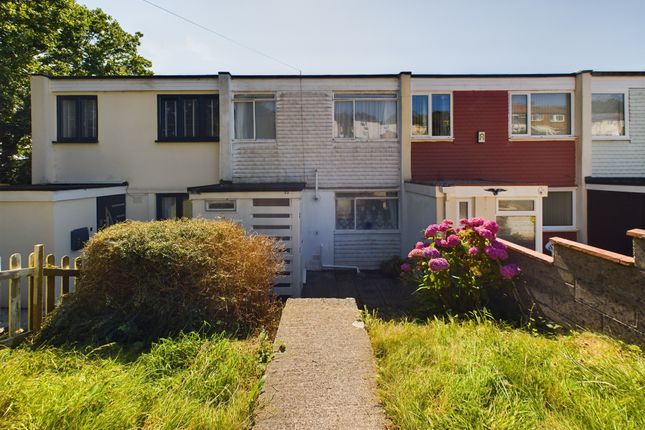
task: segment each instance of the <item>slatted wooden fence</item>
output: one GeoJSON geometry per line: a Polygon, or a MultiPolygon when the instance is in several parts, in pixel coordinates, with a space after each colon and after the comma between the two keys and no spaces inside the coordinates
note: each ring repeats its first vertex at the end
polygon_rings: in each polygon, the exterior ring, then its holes
{"type": "Polygon", "coordinates": [[[40,328],[46,315],[53,311],[62,295],[69,294],[71,279],[80,276],[80,258],[75,259],[72,267],[70,267],[70,258],[64,255],[60,260],[60,264],[56,266],[56,259],[53,254],[45,255],[43,244],[34,245],[34,251],[29,255],[27,267],[23,267],[21,255],[17,253],[11,255],[8,270],[0,270],[0,288],[8,287],[8,322],[6,332],[0,333],[0,341],[22,337],[29,332],[40,328]],[[27,281],[27,320],[26,331],[23,327],[21,320],[21,311],[23,307],[21,303],[21,290],[25,277],[27,281]],[[59,297],[56,297],[56,280],[59,276],[61,278],[59,293],[59,297]]]}

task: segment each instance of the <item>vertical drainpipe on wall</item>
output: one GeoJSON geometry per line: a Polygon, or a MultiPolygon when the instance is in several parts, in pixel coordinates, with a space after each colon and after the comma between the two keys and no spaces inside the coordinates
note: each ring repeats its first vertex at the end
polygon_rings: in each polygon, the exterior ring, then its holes
{"type": "Polygon", "coordinates": [[[408,214],[407,205],[407,197],[405,191],[405,182],[412,180],[411,167],[411,137],[410,128],[412,123],[411,104],[411,72],[400,72],[399,76],[400,84],[400,102],[401,106],[400,125],[400,134],[401,150],[400,157],[401,163],[400,200],[401,217],[399,221],[401,236],[401,242],[400,256],[406,255],[408,246],[408,236],[409,232],[406,230],[408,214]]]}
{"type": "Polygon", "coordinates": [[[585,177],[592,175],[592,140],[591,136],[592,122],[592,115],[591,111],[592,107],[591,71],[581,71],[576,74],[574,111],[575,113],[575,135],[577,136],[576,147],[576,182],[577,188],[576,207],[578,234],[577,240],[583,243],[587,243],[587,196],[585,177]]]}
{"type": "Polygon", "coordinates": [[[219,120],[220,124],[219,137],[219,178],[215,178],[217,183],[221,180],[232,181],[232,155],[233,119],[232,111],[233,107],[232,80],[230,73],[226,72],[218,72],[219,104],[219,120]]]}
{"type": "Polygon", "coordinates": [[[34,184],[55,182],[55,175],[52,168],[54,164],[52,160],[54,148],[50,141],[55,140],[55,126],[56,116],[52,109],[55,109],[55,97],[51,94],[50,87],[50,78],[40,75],[34,75],[30,77],[31,93],[31,109],[32,163],[31,182],[34,184]]]}

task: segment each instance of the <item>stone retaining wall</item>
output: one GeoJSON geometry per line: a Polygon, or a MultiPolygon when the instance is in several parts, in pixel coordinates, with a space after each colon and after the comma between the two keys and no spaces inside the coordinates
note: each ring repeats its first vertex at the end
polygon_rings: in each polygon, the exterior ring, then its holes
{"type": "Polygon", "coordinates": [[[534,305],[545,318],[569,327],[579,327],[608,334],[631,343],[645,345],[645,230],[636,229],[626,232],[633,239],[634,257],[630,257],[561,238],[551,238],[554,245],[553,257],[504,241],[509,249],[510,260],[521,266],[523,275],[519,290],[522,303],[527,308],[534,305]]]}

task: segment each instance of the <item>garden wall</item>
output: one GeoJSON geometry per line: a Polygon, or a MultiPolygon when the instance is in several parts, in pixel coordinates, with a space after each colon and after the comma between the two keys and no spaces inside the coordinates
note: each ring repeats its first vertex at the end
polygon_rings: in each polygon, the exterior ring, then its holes
{"type": "Polygon", "coordinates": [[[504,241],[509,249],[510,259],[521,267],[523,275],[519,291],[522,305],[529,309],[534,303],[542,316],[555,322],[570,327],[579,327],[608,334],[631,343],[645,345],[645,230],[636,229],[626,232],[633,240],[634,258],[561,238],[551,238],[554,245],[553,257],[504,241]]]}

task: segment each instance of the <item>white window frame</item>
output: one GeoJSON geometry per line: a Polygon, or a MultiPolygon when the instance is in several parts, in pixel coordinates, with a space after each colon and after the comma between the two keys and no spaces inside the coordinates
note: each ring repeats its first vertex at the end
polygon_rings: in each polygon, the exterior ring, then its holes
{"type": "Polygon", "coordinates": [[[564,138],[573,138],[575,135],[575,99],[573,91],[553,90],[551,91],[509,91],[508,104],[509,113],[508,118],[508,134],[511,139],[521,140],[524,139],[537,139],[548,140],[564,138]],[[531,94],[570,94],[570,134],[550,135],[533,135],[531,129],[532,114],[531,107],[531,94]],[[516,95],[522,95],[527,97],[527,134],[514,134],[512,130],[512,118],[513,114],[512,105],[512,98],[516,95]]]}
{"type": "Polygon", "coordinates": [[[621,89],[623,90],[610,91],[598,91],[592,93],[592,116],[591,125],[593,131],[593,95],[597,94],[599,95],[606,94],[623,94],[624,98],[624,110],[625,130],[625,134],[621,136],[608,136],[592,135],[592,140],[616,141],[625,140],[630,140],[630,120],[629,113],[630,115],[629,102],[629,89],[621,89]]]}
{"type": "Polygon", "coordinates": [[[577,231],[577,188],[575,187],[549,187],[548,192],[572,192],[572,225],[554,226],[547,226],[543,225],[543,232],[569,231],[577,231]]]}
{"type": "Polygon", "coordinates": [[[235,212],[237,209],[237,204],[236,200],[230,199],[211,199],[205,201],[205,211],[208,212],[235,212]],[[233,203],[233,208],[223,209],[210,209],[209,206],[212,203],[233,203]]]}
{"type": "Polygon", "coordinates": [[[542,201],[542,197],[497,197],[495,205],[496,211],[495,216],[534,216],[536,220],[535,224],[536,228],[535,235],[535,250],[538,252],[542,252],[543,241],[542,236],[543,236],[542,201]],[[499,204],[500,200],[517,200],[534,201],[534,209],[531,211],[517,211],[499,210],[499,204]]]}
{"type": "Polygon", "coordinates": [[[358,92],[353,91],[349,92],[345,91],[336,91],[332,97],[332,141],[357,141],[361,142],[366,141],[389,141],[398,140],[400,136],[400,118],[399,97],[396,92],[386,91],[382,92],[380,91],[358,92]],[[397,136],[393,138],[360,138],[356,137],[356,111],[355,106],[356,100],[365,101],[395,101],[396,105],[396,109],[397,125],[396,123],[397,136]],[[353,137],[341,137],[335,136],[334,126],[335,120],[335,107],[336,101],[352,102],[353,112],[353,137]],[[367,97],[342,98],[336,98],[337,95],[344,95],[350,94],[363,95],[367,97]],[[370,95],[389,95],[394,96],[391,98],[369,98],[370,95]]]}
{"type": "MultiPolygon", "coordinates": [[[[388,189],[384,190],[338,190],[334,192],[334,232],[340,234],[348,233],[351,234],[357,233],[362,234],[367,234],[374,233],[378,234],[385,233],[396,233],[400,232],[401,226],[401,191],[394,189],[388,189]],[[358,200],[397,200],[397,229],[378,229],[368,230],[356,229],[356,223],[357,219],[356,202],[358,200]],[[336,229],[336,201],[339,197],[337,197],[337,193],[360,193],[362,192],[396,192],[398,196],[394,197],[389,196],[383,197],[352,197],[353,202],[354,224],[354,229],[336,229]]],[[[350,198],[350,197],[340,197],[341,198],[350,198]]]]}
{"type": "Polygon", "coordinates": [[[458,198],[460,199],[456,199],[455,206],[455,210],[456,218],[460,218],[460,207],[459,209],[460,203],[466,202],[468,206],[467,214],[467,218],[471,218],[475,215],[473,215],[474,199],[472,198],[458,198]]]}
{"type": "Polygon", "coordinates": [[[233,108],[232,112],[233,116],[233,137],[234,141],[249,142],[253,141],[258,142],[276,142],[277,140],[277,101],[274,93],[260,93],[255,92],[251,93],[235,93],[233,97],[233,108]],[[256,101],[271,101],[275,102],[276,110],[274,113],[275,135],[276,137],[272,139],[257,139],[256,120],[256,101]],[[237,138],[235,135],[236,124],[235,123],[235,103],[248,103],[252,101],[253,107],[253,138],[237,138]],[[248,97],[248,98],[235,99],[235,96],[239,96],[248,97]]]}
{"type": "Polygon", "coordinates": [[[445,140],[454,138],[453,134],[454,124],[453,120],[454,106],[454,96],[452,91],[435,91],[431,92],[418,92],[412,93],[410,100],[411,118],[413,115],[413,102],[412,98],[415,96],[426,96],[428,99],[428,134],[425,135],[413,134],[413,123],[410,123],[410,134],[412,139],[435,140],[445,140]],[[432,136],[432,95],[444,95],[446,94],[450,95],[450,133],[446,136],[432,136]]]}

